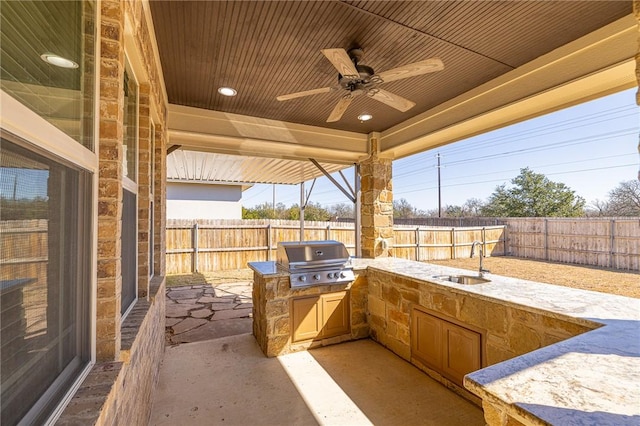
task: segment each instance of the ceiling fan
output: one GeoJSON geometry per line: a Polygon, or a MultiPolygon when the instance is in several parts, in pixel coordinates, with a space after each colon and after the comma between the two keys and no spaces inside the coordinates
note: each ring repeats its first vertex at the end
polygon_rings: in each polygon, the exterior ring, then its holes
{"type": "Polygon", "coordinates": [[[441,60],[437,58],[428,59],[399,67],[376,74],[372,68],[359,63],[364,54],[363,48],[356,48],[346,51],[340,48],[321,49],[323,54],[339,72],[338,85],[277,96],[277,101],[283,101],[342,89],[346,92],[338,102],[326,121],[333,122],[340,120],[342,116],[354,98],[359,95],[366,95],[376,100],[386,104],[402,112],[407,111],[416,104],[412,101],[379,88],[380,84],[443,70],[444,66],[441,60]]]}

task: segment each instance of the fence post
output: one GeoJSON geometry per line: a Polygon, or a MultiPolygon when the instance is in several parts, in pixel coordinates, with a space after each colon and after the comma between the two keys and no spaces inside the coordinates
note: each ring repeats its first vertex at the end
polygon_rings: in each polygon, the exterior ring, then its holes
{"type": "Polygon", "coordinates": [[[455,227],[452,227],[451,230],[451,259],[456,259],[456,251],[455,232],[455,227]]]}
{"type": "Polygon", "coordinates": [[[545,260],[547,261],[549,260],[548,245],[548,220],[546,217],[544,220],[544,242],[545,260]]]}
{"type": "Polygon", "coordinates": [[[267,261],[271,261],[271,247],[272,243],[271,230],[271,223],[268,223],[266,228],[267,234],[267,240],[266,244],[267,248],[267,252],[266,257],[267,261]]]}
{"type": "Polygon", "coordinates": [[[416,251],[415,255],[416,261],[420,261],[420,231],[419,227],[417,227],[415,233],[416,247],[416,251]]]}
{"type": "Polygon", "coordinates": [[[483,251],[482,252],[485,257],[487,257],[486,246],[486,230],[484,226],[483,226],[481,230],[482,248],[483,251]]]}
{"type": "Polygon", "coordinates": [[[331,228],[329,223],[326,228],[326,238],[324,239],[329,240],[330,240],[331,234],[331,228]]]}
{"type": "Polygon", "coordinates": [[[505,256],[509,255],[508,244],[509,240],[508,231],[508,223],[504,223],[506,224],[503,224],[503,252],[504,256],[505,256]]]}
{"type": "Polygon", "coordinates": [[[615,219],[611,219],[610,224],[610,255],[609,264],[610,268],[614,268],[615,244],[615,219]]]}
{"type": "Polygon", "coordinates": [[[199,249],[198,228],[198,224],[199,223],[195,222],[192,229],[192,242],[193,248],[192,257],[193,255],[192,264],[192,272],[197,274],[199,267],[198,259],[199,249]]]}

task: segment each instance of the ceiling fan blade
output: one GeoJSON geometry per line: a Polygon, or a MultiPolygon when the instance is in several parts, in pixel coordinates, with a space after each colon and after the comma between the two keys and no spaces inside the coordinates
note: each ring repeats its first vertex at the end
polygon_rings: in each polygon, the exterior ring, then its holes
{"type": "Polygon", "coordinates": [[[322,49],[321,51],[325,56],[333,65],[342,76],[352,76],[356,77],[360,75],[356,68],[349,56],[345,50],[340,48],[335,48],[333,49],[322,49]]]}
{"type": "Polygon", "coordinates": [[[315,89],[299,92],[289,94],[281,95],[276,98],[279,101],[289,100],[301,97],[324,93],[327,93],[334,89],[333,87],[327,87],[315,89]]]}
{"type": "Polygon", "coordinates": [[[389,82],[406,78],[412,77],[442,70],[444,69],[444,65],[440,59],[436,58],[432,58],[426,60],[409,64],[379,73],[378,76],[385,82],[389,82]]]}
{"type": "Polygon", "coordinates": [[[341,98],[334,108],[330,115],[326,121],[327,122],[334,122],[339,121],[342,116],[352,101],[353,97],[347,95],[347,96],[341,98]]]}
{"type": "Polygon", "coordinates": [[[402,97],[381,89],[377,89],[378,91],[374,94],[371,97],[396,109],[402,112],[405,112],[415,106],[415,103],[409,100],[402,97]]]}

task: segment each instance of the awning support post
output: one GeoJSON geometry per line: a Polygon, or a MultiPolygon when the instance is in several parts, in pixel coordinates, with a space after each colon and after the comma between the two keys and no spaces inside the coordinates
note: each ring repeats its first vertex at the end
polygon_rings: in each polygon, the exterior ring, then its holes
{"type": "Polygon", "coordinates": [[[300,242],[304,242],[304,227],[305,229],[304,220],[304,216],[306,205],[305,199],[304,180],[300,184],[300,199],[299,210],[300,232],[300,242]]]}
{"type": "Polygon", "coordinates": [[[355,197],[354,208],[354,216],[355,220],[354,224],[355,230],[355,251],[358,258],[362,257],[361,242],[361,198],[360,175],[360,165],[356,163],[354,165],[354,193],[355,197]]]}
{"type": "MultiPolygon", "coordinates": [[[[362,257],[361,248],[361,198],[360,175],[360,165],[354,162],[354,186],[352,187],[342,172],[343,171],[338,172],[349,189],[346,189],[335,179],[315,160],[310,158],[309,160],[354,204],[355,248],[356,257],[362,257]]],[[[301,206],[303,196],[301,191],[301,206]]]]}
{"type": "Polygon", "coordinates": [[[299,209],[300,215],[299,213],[300,223],[300,242],[304,241],[304,215],[306,207],[308,204],[310,196],[316,183],[316,179],[313,179],[311,187],[305,196],[305,183],[303,180],[300,184],[300,200],[299,209]]]}

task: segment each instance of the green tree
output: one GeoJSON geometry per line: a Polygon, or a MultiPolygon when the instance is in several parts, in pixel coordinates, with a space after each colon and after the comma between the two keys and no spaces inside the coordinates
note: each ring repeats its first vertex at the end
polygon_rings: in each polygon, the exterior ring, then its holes
{"type": "Polygon", "coordinates": [[[271,203],[266,202],[255,206],[251,208],[242,208],[242,219],[285,219],[285,217],[287,210],[285,205],[281,203],[276,204],[275,209],[271,203]]]}
{"type": "MultiPolygon", "coordinates": [[[[305,209],[305,221],[329,221],[331,218],[331,214],[318,203],[308,203],[305,209]]],[[[287,211],[285,219],[292,220],[299,220],[300,216],[299,204],[293,204],[287,211]]]]}
{"type": "Polygon", "coordinates": [[[518,176],[511,180],[512,186],[508,187],[504,184],[497,187],[482,210],[483,216],[498,217],[575,217],[584,215],[585,200],[564,184],[551,181],[542,174],[535,173],[528,168],[522,168],[518,176]]]}

